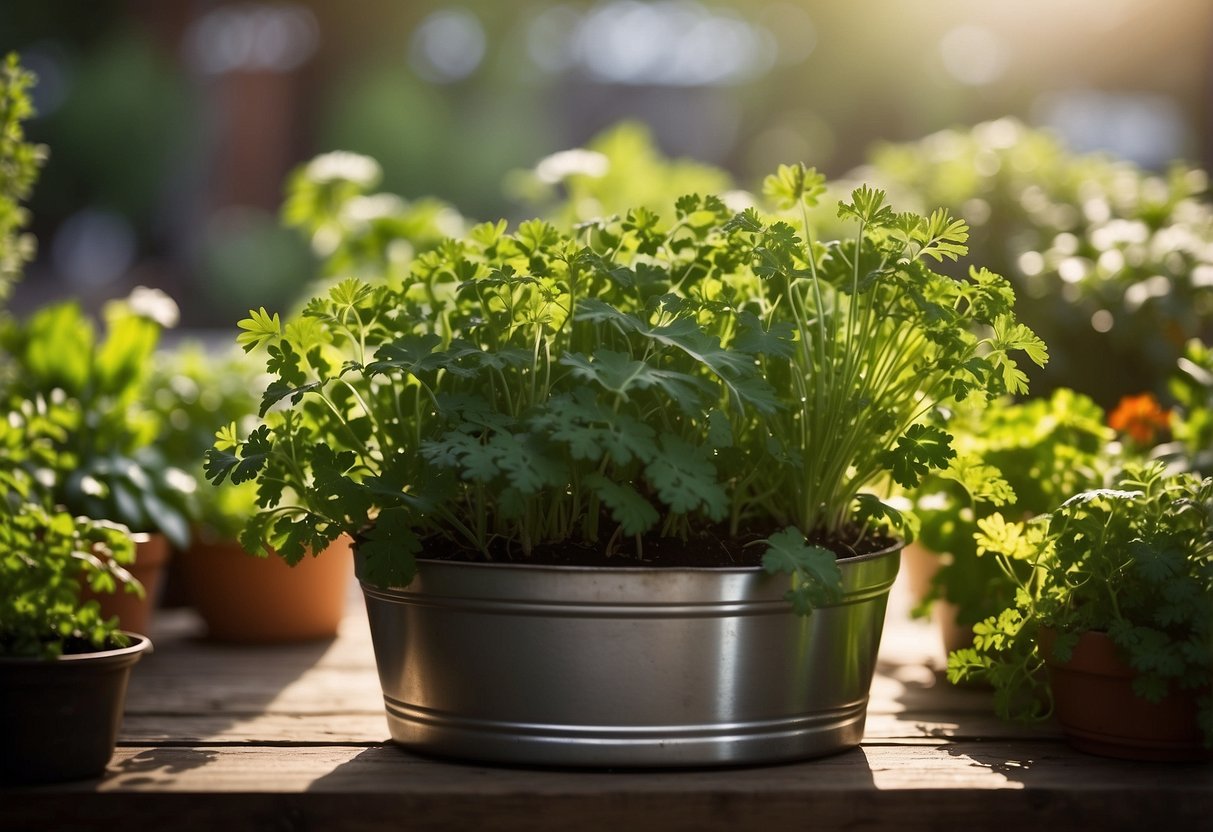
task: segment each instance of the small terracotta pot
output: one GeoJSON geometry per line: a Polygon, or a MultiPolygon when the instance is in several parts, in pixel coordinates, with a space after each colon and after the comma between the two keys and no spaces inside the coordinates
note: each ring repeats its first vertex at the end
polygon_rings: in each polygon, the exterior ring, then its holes
{"type": "Polygon", "coordinates": [[[901,569],[914,606],[920,605],[930,592],[932,579],[941,567],[940,555],[915,542],[906,545],[901,552],[901,569]]]}
{"type": "Polygon", "coordinates": [[[275,555],[263,558],[248,554],[235,540],[212,543],[198,541],[178,557],[187,596],[206,624],[208,637],[216,640],[239,643],[287,643],[335,637],[343,617],[353,575],[353,560],[348,537],[341,537],[317,557],[307,556],[293,568],[275,555]]]}
{"type": "MultiPolygon", "coordinates": [[[[902,569],[906,575],[906,581],[914,606],[920,605],[930,592],[933,578],[943,565],[942,556],[916,543],[906,545],[902,552],[902,569]]],[[[939,630],[944,657],[957,650],[972,646],[973,632],[972,627],[958,624],[956,620],[958,608],[955,604],[941,598],[932,603],[931,618],[939,630]]]]}
{"type": "Polygon", "coordinates": [[[144,587],[143,597],[119,587],[116,592],[108,594],[97,594],[86,588],[81,591],[81,600],[98,600],[103,617],[118,616],[122,630],[147,635],[151,624],[152,614],[170,555],[170,547],[167,539],[163,534],[134,533],[133,537],[136,545],[135,562],[125,567],[144,587]]]}
{"type": "Polygon", "coordinates": [[[1197,719],[1196,694],[1192,691],[1172,691],[1156,704],[1138,696],[1131,690],[1135,672],[1118,654],[1117,647],[1106,633],[1086,632],[1081,635],[1069,662],[1062,664],[1053,659],[1053,648],[1058,634],[1047,628],[1039,632],[1038,643],[1048,665],[1056,715],[1068,742],[1078,750],[1096,755],[1129,759],[1167,761],[1194,761],[1213,759],[1213,751],[1204,747],[1197,719]]]}

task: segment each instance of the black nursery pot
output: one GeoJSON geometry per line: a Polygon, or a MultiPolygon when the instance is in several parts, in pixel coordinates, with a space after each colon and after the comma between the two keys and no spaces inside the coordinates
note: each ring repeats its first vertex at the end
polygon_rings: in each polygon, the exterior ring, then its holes
{"type": "Polygon", "coordinates": [[[126,633],[132,642],[127,647],[95,652],[67,655],[51,660],[28,658],[0,658],[0,782],[31,784],[88,779],[101,776],[112,757],[121,720],[131,668],[152,645],[147,637],[126,633]]]}

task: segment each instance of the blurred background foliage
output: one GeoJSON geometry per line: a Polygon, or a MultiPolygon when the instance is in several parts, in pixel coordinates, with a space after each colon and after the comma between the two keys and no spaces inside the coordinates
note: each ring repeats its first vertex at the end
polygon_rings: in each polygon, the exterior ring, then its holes
{"type": "Polygon", "coordinates": [[[571,0],[564,2],[337,0],[166,3],[153,0],[45,0],[0,4],[0,50],[16,50],[39,77],[28,135],[51,150],[30,207],[40,251],[12,300],[17,313],[69,295],[93,309],[141,284],[163,289],[180,301],[184,329],[229,328],[250,306],[285,307],[316,277],[326,229],[285,227],[283,197],[291,173],[318,154],[342,149],[374,157],[379,167],[342,211],[327,216],[354,264],[375,250],[388,271],[469,219],[545,215],[572,222],[634,202],[665,201],[686,190],[752,189],[780,162],[805,161],[842,183],[859,176],[884,183],[904,208],[948,207],[974,225],[972,258],[1010,276],[1021,290],[1022,317],[1041,332],[1055,356],[1037,391],[1071,384],[1108,406],[1122,393],[1161,387],[1188,337],[1211,339],[1213,255],[1204,171],[1213,161],[1213,4],[1202,0],[1030,0],[1000,4],[945,0],[757,0],[571,0]]]}

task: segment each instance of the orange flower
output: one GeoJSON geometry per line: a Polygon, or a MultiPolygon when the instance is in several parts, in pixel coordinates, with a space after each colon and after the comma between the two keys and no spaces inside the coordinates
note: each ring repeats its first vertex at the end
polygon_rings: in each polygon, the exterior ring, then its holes
{"type": "Polygon", "coordinates": [[[1162,408],[1156,398],[1152,394],[1147,393],[1139,395],[1123,397],[1108,418],[1108,425],[1119,433],[1128,434],[1138,445],[1145,446],[1154,444],[1158,432],[1165,430],[1169,427],[1170,412],[1162,408]]]}

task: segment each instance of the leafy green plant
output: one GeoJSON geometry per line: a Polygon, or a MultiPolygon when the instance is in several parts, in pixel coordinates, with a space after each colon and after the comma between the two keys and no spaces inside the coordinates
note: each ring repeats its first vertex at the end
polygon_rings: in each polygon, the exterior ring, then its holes
{"type": "MultiPolygon", "coordinates": [[[[161,426],[158,448],[168,463],[197,479],[204,478],[203,464],[206,451],[212,446],[216,432],[232,423],[249,420],[256,411],[259,399],[256,389],[262,382],[263,371],[257,360],[241,351],[217,352],[199,344],[188,342],[156,353],[154,370],[148,386],[152,392],[150,402],[161,426]]],[[[210,540],[235,539],[247,520],[257,511],[255,485],[247,484],[198,489],[192,493],[189,505],[194,533],[210,540]]]]}
{"type": "Polygon", "coordinates": [[[77,303],[67,302],[47,307],[23,322],[10,322],[0,333],[0,373],[7,373],[8,381],[0,389],[9,410],[17,409],[22,401],[43,397],[69,420],[56,440],[58,453],[51,460],[31,460],[37,479],[50,488],[52,505],[65,507],[72,514],[115,521],[137,531],[160,531],[179,547],[188,543],[188,496],[195,486],[191,477],[168,464],[156,444],[162,427],[148,404],[150,396],[148,381],[162,324],[155,319],[176,309],[165,297],[149,290],[137,291],[129,301],[110,303],[106,308],[106,337],[101,340],[77,303]]]}
{"type": "MultiPolygon", "coordinates": [[[[968,627],[997,613],[1013,600],[1017,583],[996,559],[978,556],[975,538],[978,522],[998,511],[1004,516],[1022,520],[1048,512],[1071,494],[1101,485],[1115,457],[1109,446],[1113,435],[1104,422],[1103,410],[1087,397],[1064,388],[1045,399],[1030,399],[1016,404],[1010,400],[958,406],[946,426],[953,435],[957,458],[949,467],[926,478],[914,494],[914,511],[920,520],[919,542],[944,560],[919,611],[924,614],[933,600],[942,599],[956,606],[956,623],[968,627]]],[[[1013,564],[1019,580],[1026,578],[1021,565],[1013,564]]]]}
{"type": "Polygon", "coordinates": [[[1042,675],[1043,657],[1036,641],[1042,626],[1059,632],[1054,650],[1058,659],[1065,662],[1083,631],[1105,631],[1138,674],[1133,682],[1135,693],[1155,702],[1171,690],[1197,691],[1201,724],[1207,741],[1213,744],[1213,700],[1208,689],[1213,672],[1213,478],[1200,479],[1189,473],[1168,475],[1162,463],[1127,466],[1111,488],[1086,491],[1069,498],[1054,511],[1026,523],[1008,522],[999,513],[979,521],[978,553],[996,559],[1018,583],[1015,604],[975,626],[974,646],[949,655],[948,674],[950,681],[985,679],[994,685],[996,711],[1005,718],[1043,718],[1051,709],[1048,687],[1042,675]]]}
{"type": "Polygon", "coordinates": [[[1036,391],[1068,387],[1089,395],[1109,409],[1121,396],[1146,390],[1159,394],[1190,337],[1213,338],[1213,214],[1208,199],[1208,173],[1179,163],[1159,174],[1105,154],[1078,154],[1067,150],[1054,136],[1006,118],[968,128],[942,131],[910,144],[876,146],[870,154],[872,165],[861,172],[910,204],[943,205],[970,223],[974,256],[1011,280],[1019,297],[1018,315],[1050,345],[1052,361],[1032,378],[1036,391]],[[1102,371],[1109,361],[1117,367],[1115,375],[1102,371]]]}
{"type": "MultiPolygon", "coordinates": [[[[936,424],[925,423],[943,403],[1027,392],[1026,377],[1012,354],[1021,352],[1038,365],[1048,360],[1045,345],[1013,317],[1014,295],[1006,281],[987,270],[971,268],[968,280],[951,278],[931,270],[930,263],[957,259],[966,252],[967,226],[941,210],[927,216],[892,211],[880,191],[864,186],[853,191],[851,202],[839,204],[839,215],[856,226],[852,239],[826,243],[802,242],[788,222],[762,223],[752,210],[733,221],[754,242],[755,272],[767,279],[766,316],[794,329],[796,336],[789,364],[765,368],[777,389],[793,391],[787,408],[767,424],[774,438],[796,455],[797,476],[777,488],[778,500],[790,496],[794,502],[781,506],[802,528],[839,533],[848,522],[861,489],[885,475],[909,489],[931,470],[946,468],[955,456],[950,436],[936,424]]],[[[809,229],[808,211],[824,191],[824,179],[811,169],[783,166],[763,187],[781,208],[801,210],[802,228],[809,229]]]]}
{"type": "Polygon", "coordinates": [[[13,284],[22,276],[24,267],[34,256],[35,242],[33,236],[22,231],[28,221],[28,213],[22,204],[31,193],[39,171],[46,158],[46,147],[25,142],[23,123],[34,115],[28,92],[35,82],[33,74],[21,67],[18,56],[11,52],[0,67],[0,305],[5,302],[13,284]]]}
{"type": "MultiPolygon", "coordinates": [[[[59,654],[126,644],[116,618],[103,621],[97,601],[80,602],[80,589],[86,585],[96,592],[112,592],[120,587],[139,594],[144,590],[123,566],[134,560],[134,544],[127,529],[119,524],[74,515],[56,502],[56,489],[82,460],[68,450],[81,431],[80,412],[62,387],[48,384],[46,391],[36,389],[36,374],[48,381],[57,362],[72,367],[90,354],[72,354],[72,348],[81,346],[81,332],[65,326],[42,340],[22,338],[22,330],[2,320],[4,349],[26,348],[20,355],[0,352],[0,432],[0,655],[53,658],[59,654]],[[59,342],[57,335],[72,336],[59,342]]],[[[20,67],[17,55],[9,55],[0,69],[0,303],[33,255],[34,239],[20,232],[29,218],[21,203],[29,196],[46,150],[24,142],[22,122],[33,114],[27,94],[34,77],[20,67]]],[[[117,376],[120,362],[112,349],[105,366],[117,376]]]]}
{"type": "Polygon", "coordinates": [[[1169,383],[1169,391],[1177,406],[1171,413],[1170,427],[1175,442],[1161,451],[1169,455],[1179,457],[1186,468],[1206,476],[1213,476],[1213,349],[1193,338],[1188,344],[1184,355],[1178,362],[1177,372],[1173,374],[1169,383]]]}
{"type": "MultiPolygon", "coordinates": [[[[726,193],[734,188],[731,178],[724,170],[688,159],[669,159],[663,155],[649,129],[643,123],[627,121],[615,125],[593,138],[583,147],[556,152],[539,161],[532,169],[514,171],[505,178],[505,189],[528,210],[543,216],[558,226],[567,227],[643,207],[651,211],[661,211],[685,193],[726,193]]],[[[748,195],[739,195],[751,205],[748,195]]]]}
{"type": "Polygon", "coordinates": [[[125,644],[125,637],[117,631],[118,619],[103,620],[96,600],[81,602],[80,589],[86,585],[97,592],[114,592],[118,587],[141,594],[142,588],[124,567],[134,559],[134,545],[128,531],[118,524],[78,517],[52,504],[43,486],[30,471],[61,467],[58,449],[74,418],[60,406],[37,397],[6,413],[0,424],[0,655],[52,658],[60,654],[125,644]]]}
{"type": "MultiPolygon", "coordinates": [[[[207,474],[215,482],[257,480],[261,511],[243,535],[247,548],[273,547],[291,563],[346,532],[356,541],[363,578],[375,583],[406,583],[419,553],[470,552],[481,558],[538,557],[559,546],[638,558],[653,554],[660,541],[721,540],[761,544],[750,558],[798,577],[792,600],[804,612],[840,586],[836,556],[889,543],[879,530],[901,516],[862,489],[889,475],[907,485],[950,459],[947,434],[924,420],[945,400],[1023,391],[1023,377],[1010,353],[1021,349],[1042,362],[1044,346],[1013,319],[1007,283],[983,270],[960,282],[931,271],[925,261],[963,254],[964,226],[943,215],[894,214],[878,192],[863,187],[838,209],[859,227],[848,242],[806,243],[790,223],[749,210],[737,215],[719,197],[684,196],[675,203],[672,221],[644,207],[582,224],[571,236],[542,221],[485,224],[418,257],[403,282],[344,280],[285,323],[262,309],[240,323],[245,349],[264,351],[272,380],[261,401],[261,424],[248,433],[226,428],[208,457],[207,474]]],[[[820,193],[821,176],[801,167],[780,169],[768,189],[785,207],[807,209],[820,193]]]]}
{"type": "Polygon", "coordinates": [[[410,200],[375,190],[383,179],[379,163],[364,155],[339,151],[320,155],[293,171],[287,183],[287,198],[281,214],[286,225],[305,234],[315,255],[323,261],[325,277],[348,276],[405,278],[413,257],[433,248],[446,238],[463,234],[469,223],[452,206],[433,198],[410,200]]]}

